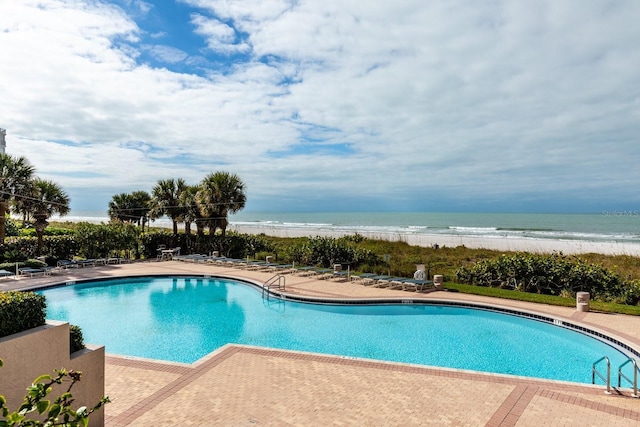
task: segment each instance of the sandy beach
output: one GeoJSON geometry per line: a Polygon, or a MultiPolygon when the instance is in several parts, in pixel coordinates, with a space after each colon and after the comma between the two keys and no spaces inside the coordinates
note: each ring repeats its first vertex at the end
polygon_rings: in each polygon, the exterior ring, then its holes
{"type": "MultiPolygon", "coordinates": [[[[368,238],[393,241],[402,241],[415,246],[430,247],[436,244],[442,247],[451,247],[464,246],[469,248],[486,249],[502,251],[524,251],[536,253],[545,253],[560,252],[568,254],[598,253],[608,255],[621,255],[640,256],[640,245],[629,243],[605,242],[597,242],[581,240],[569,240],[522,238],[492,238],[471,236],[445,235],[386,233],[374,233],[358,232],[368,238]]],[[[229,229],[242,233],[251,234],[262,234],[280,237],[293,237],[316,236],[338,237],[356,233],[352,231],[342,231],[305,228],[231,225],[229,229]]]]}

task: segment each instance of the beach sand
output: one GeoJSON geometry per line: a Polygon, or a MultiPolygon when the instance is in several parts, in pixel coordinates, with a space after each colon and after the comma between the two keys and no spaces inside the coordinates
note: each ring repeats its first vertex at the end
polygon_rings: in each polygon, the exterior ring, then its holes
{"type": "MultiPolygon", "coordinates": [[[[442,247],[451,247],[464,246],[468,248],[497,250],[498,251],[523,251],[535,253],[544,253],[561,252],[565,254],[573,254],[596,253],[608,255],[621,255],[640,256],[640,245],[628,243],[604,242],[596,242],[580,240],[563,240],[524,238],[494,238],[467,236],[416,234],[382,233],[374,233],[358,232],[364,237],[381,240],[396,241],[402,241],[414,246],[431,247],[436,244],[442,247]]],[[[279,237],[299,237],[310,236],[337,237],[356,234],[352,231],[341,231],[298,228],[264,227],[231,225],[229,229],[240,233],[253,234],[262,234],[279,237]]]]}

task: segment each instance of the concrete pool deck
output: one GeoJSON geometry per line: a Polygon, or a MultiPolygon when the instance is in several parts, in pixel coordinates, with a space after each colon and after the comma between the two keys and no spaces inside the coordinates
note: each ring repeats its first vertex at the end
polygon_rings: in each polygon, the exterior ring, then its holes
{"type": "MultiPolygon", "coordinates": [[[[636,426],[640,420],[640,399],[631,398],[628,387],[607,396],[603,387],[457,370],[234,345],[227,345],[192,365],[169,363],[108,355],[106,361],[106,393],[113,400],[105,409],[106,426],[141,426],[210,425],[233,426],[261,425],[276,426],[416,426],[420,425],[471,426],[636,426]]],[[[549,306],[439,291],[422,293],[366,287],[356,283],[328,281],[288,274],[286,278],[286,293],[324,298],[396,298],[467,301],[534,312],[582,324],[616,337],[640,350],[640,317],[577,311],[573,308],[549,306]]],[[[272,277],[274,273],[175,261],[161,261],[71,269],[50,276],[0,280],[0,290],[36,288],[50,284],[93,278],[161,274],[183,274],[216,275],[253,280],[261,283],[272,277]]],[[[612,385],[617,385],[616,375],[612,371],[612,385]]]]}

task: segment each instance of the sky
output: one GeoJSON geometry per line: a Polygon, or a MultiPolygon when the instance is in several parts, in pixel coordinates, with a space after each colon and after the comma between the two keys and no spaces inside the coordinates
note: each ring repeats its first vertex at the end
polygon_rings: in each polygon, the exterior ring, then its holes
{"type": "Polygon", "coordinates": [[[27,157],[39,177],[57,182],[70,194],[72,211],[106,211],[112,195],[150,189],[161,179],[181,178],[194,186],[212,171],[235,172],[245,183],[247,212],[274,211],[583,212],[640,211],[640,0],[375,0],[0,0],[0,127],[7,130],[7,154],[27,157]]]}

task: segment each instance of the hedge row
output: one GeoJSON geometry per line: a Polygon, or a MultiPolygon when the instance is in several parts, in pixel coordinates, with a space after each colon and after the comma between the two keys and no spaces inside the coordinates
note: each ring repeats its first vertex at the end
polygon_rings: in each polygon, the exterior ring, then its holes
{"type": "Polygon", "coordinates": [[[322,266],[328,268],[335,264],[347,264],[355,268],[362,264],[374,265],[379,262],[378,257],[373,253],[366,249],[356,247],[350,236],[338,238],[326,237],[319,236],[308,239],[289,248],[287,256],[290,262],[294,262],[301,265],[311,265],[322,266]]]}
{"type": "MultiPolygon", "coordinates": [[[[46,321],[46,301],[44,296],[33,292],[8,291],[0,293],[0,338],[31,329],[44,325],[46,321]]],[[[80,327],[74,325],[70,325],[70,353],[80,350],[85,348],[83,336],[80,327]]]]}
{"type": "Polygon", "coordinates": [[[46,308],[45,296],[30,292],[9,291],[0,293],[0,337],[6,336],[31,329],[45,324],[46,308]]]}
{"type": "Polygon", "coordinates": [[[560,253],[543,254],[517,253],[510,255],[503,255],[494,259],[477,262],[473,266],[460,268],[456,273],[457,280],[461,283],[482,286],[553,295],[575,296],[577,291],[584,291],[589,292],[594,300],[607,301],[635,305],[640,302],[640,285],[638,281],[626,283],[615,273],[597,264],[589,263],[575,256],[567,256],[560,253]]]}

